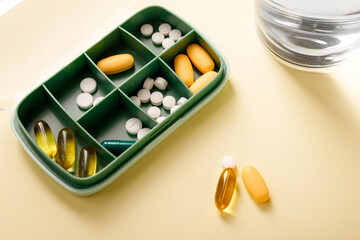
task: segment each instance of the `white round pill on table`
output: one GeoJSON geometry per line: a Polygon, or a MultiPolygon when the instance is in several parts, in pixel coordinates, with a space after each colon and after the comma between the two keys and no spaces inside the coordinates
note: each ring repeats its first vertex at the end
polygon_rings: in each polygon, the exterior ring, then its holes
{"type": "Polygon", "coordinates": [[[157,45],[161,45],[163,40],[165,39],[165,38],[164,34],[163,34],[159,32],[154,32],[156,33],[152,34],[152,39],[153,43],[157,45]]]}
{"type": "Polygon", "coordinates": [[[159,123],[163,122],[166,118],[167,117],[161,116],[159,117],[155,120],[159,123]]]}
{"type": "Polygon", "coordinates": [[[174,41],[172,38],[167,38],[163,40],[162,43],[162,47],[165,49],[169,48],[176,43],[174,41]]]}
{"type": "Polygon", "coordinates": [[[141,107],[141,101],[139,97],[135,96],[131,96],[130,98],[135,104],[136,105],[139,107],[141,107]]]}
{"type": "Polygon", "coordinates": [[[144,82],[143,84],[143,88],[146,89],[151,90],[153,88],[154,84],[154,79],[149,77],[147,77],[144,82]]]}
{"type": "Polygon", "coordinates": [[[182,105],[189,99],[184,98],[186,97],[182,97],[177,101],[177,105],[181,106],[182,105]]]}
{"type": "Polygon", "coordinates": [[[161,90],[165,90],[168,85],[168,83],[165,79],[161,77],[157,77],[155,80],[154,84],[157,88],[161,90]]]}
{"type": "Polygon", "coordinates": [[[177,110],[180,106],[178,105],[173,106],[170,110],[170,112],[171,114],[177,110]]]}
{"type": "Polygon", "coordinates": [[[147,89],[142,89],[140,90],[139,90],[137,95],[139,98],[141,102],[141,103],[145,103],[149,102],[150,98],[150,91],[147,89]]]}
{"type": "Polygon", "coordinates": [[[141,34],[145,37],[148,37],[152,35],[153,33],[153,26],[149,24],[143,24],[140,29],[141,34]]]}
{"type": "Polygon", "coordinates": [[[95,98],[95,99],[93,103],[94,106],[98,104],[98,103],[104,99],[104,97],[99,97],[95,98]]]}
{"type": "Polygon", "coordinates": [[[163,99],[163,106],[166,110],[170,110],[174,105],[175,107],[176,102],[175,98],[172,96],[165,96],[163,99]]]}
{"type": "Polygon", "coordinates": [[[171,30],[171,26],[167,23],[162,23],[159,27],[159,32],[166,36],[168,36],[171,30]]]}
{"type": "Polygon", "coordinates": [[[140,119],[136,118],[131,118],[126,121],[125,126],[127,132],[132,135],[136,135],[140,130],[141,128],[142,130],[142,125],[143,125],[140,119]]]}
{"type": "Polygon", "coordinates": [[[145,136],[148,132],[150,132],[151,129],[147,128],[142,128],[137,134],[137,136],[138,140],[139,140],[145,136]]]}
{"type": "Polygon", "coordinates": [[[80,94],[79,94],[76,100],[77,104],[80,108],[85,110],[89,108],[93,105],[93,96],[91,94],[87,93],[82,93],[80,94]]]}
{"type": "Polygon", "coordinates": [[[160,92],[156,91],[152,93],[151,93],[150,97],[150,101],[152,105],[157,106],[161,105],[163,100],[163,94],[160,92]]]}
{"type": "Polygon", "coordinates": [[[225,156],[222,160],[222,165],[224,169],[229,168],[234,168],[235,166],[235,159],[231,156],[225,156]]]}
{"type": "Polygon", "coordinates": [[[148,115],[154,119],[158,119],[156,118],[160,117],[161,113],[160,109],[158,107],[154,106],[150,107],[147,111],[148,115]]]}
{"type": "Polygon", "coordinates": [[[180,30],[176,29],[172,29],[169,34],[169,37],[175,41],[175,42],[179,40],[182,36],[182,34],[180,30]]]}
{"type": "Polygon", "coordinates": [[[82,92],[87,93],[91,93],[95,92],[97,88],[97,84],[95,80],[92,78],[84,78],[80,83],[80,88],[82,92]]]}

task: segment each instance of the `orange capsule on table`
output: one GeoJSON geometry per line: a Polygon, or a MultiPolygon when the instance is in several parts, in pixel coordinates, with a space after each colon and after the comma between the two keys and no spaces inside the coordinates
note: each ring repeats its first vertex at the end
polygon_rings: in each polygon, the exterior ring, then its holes
{"type": "Polygon", "coordinates": [[[90,146],[85,146],[81,149],[78,161],[77,176],[80,177],[88,177],[93,175],[96,173],[97,163],[97,156],[95,148],[90,146]]]}
{"type": "Polygon", "coordinates": [[[220,210],[225,210],[223,209],[227,208],[230,203],[234,193],[236,185],[236,173],[234,169],[232,168],[228,168],[224,169],[219,179],[215,195],[215,203],[216,207],[220,210]]]}
{"type": "Polygon", "coordinates": [[[50,127],[49,126],[46,122],[42,120],[38,120],[34,125],[34,132],[36,141],[38,145],[51,159],[55,158],[57,152],[57,148],[55,140],[52,132],[50,127]]]}
{"type": "Polygon", "coordinates": [[[254,166],[246,166],[242,169],[241,174],[242,178],[245,185],[247,189],[250,194],[257,202],[261,203],[266,202],[269,198],[269,191],[267,186],[263,178],[254,166]]]}

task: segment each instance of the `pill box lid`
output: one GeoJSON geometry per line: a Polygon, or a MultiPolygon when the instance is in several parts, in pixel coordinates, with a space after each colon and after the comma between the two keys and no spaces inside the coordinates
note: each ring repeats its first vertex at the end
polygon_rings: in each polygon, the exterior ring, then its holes
{"type": "Polygon", "coordinates": [[[99,9],[99,2],[79,1],[60,1],[56,2],[50,1],[32,0],[34,1],[23,1],[2,15],[0,17],[1,40],[0,49],[0,79],[1,83],[0,92],[0,111],[13,111],[22,98],[36,87],[48,79],[61,69],[79,56],[95,43],[140,9],[147,5],[145,0],[121,0],[121,9],[116,5],[117,11],[109,11],[113,6],[109,6],[99,9]]]}

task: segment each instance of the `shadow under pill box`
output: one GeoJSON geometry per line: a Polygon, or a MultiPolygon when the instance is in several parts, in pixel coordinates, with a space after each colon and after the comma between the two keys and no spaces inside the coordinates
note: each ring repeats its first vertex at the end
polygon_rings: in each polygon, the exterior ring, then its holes
{"type": "MultiPolygon", "coordinates": [[[[150,6],[136,13],[54,75],[39,86],[22,99],[13,115],[12,124],[13,130],[23,147],[38,165],[52,178],[62,186],[74,194],[83,196],[95,193],[108,185],[135,163],[218,94],[226,83],[229,70],[229,66],[225,58],[211,42],[199,31],[173,13],[159,6],[150,6]],[[96,172],[92,177],[78,178],[75,173],[70,173],[55,162],[36,144],[33,128],[37,120],[44,120],[49,124],[56,140],[58,131],[64,128],[70,128],[74,133],[76,141],[76,157],[78,157],[82,147],[86,145],[94,147],[97,155],[97,163],[96,172]],[[189,88],[174,71],[174,58],[179,54],[186,54],[186,47],[193,43],[197,43],[207,52],[214,62],[216,74],[214,78],[195,94],[189,88]],[[144,81],[149,77],[155,79],[159,77],[166,79],[168,85],[165,90],[157,89],[164,97],[168,95],[173,96],[177,102],[182,98],[186,100],[177,105],[176,110],[171,112],[161,106],[161,121],[157,121],[147,113],[152,103],[147,103],[139,106],[131,99],[143,86],[144,81]],[[154,44],[150,36],[143,36],[140,31],[141,26],[145,24],[151,24],[156,32],[161,23],[168,23],[172,28],[181,31],[182,37],[166,49],[161,45],[154,44]],[[97,64],[100,60],[120,54],[130,54],[133,58],[133,65],[128,69],[119,73],[106,75],[97,64]],[[104,97],[102,100],[88,109],[80,109],[75,100],[81,92],[80,83],[84,78],[94,78],[97,83],[97,88],[92,97],[104,97]],[[125,122],[132,118],[136,118],[141,120],[143,127],[150,130],[139,139],[126,131],[125,122]],[[123,152],[109,151],[102,142],[119,140],[135,142],[123,152]]],[[[195,82],[203,73],[193,67],[195,82]]]]}

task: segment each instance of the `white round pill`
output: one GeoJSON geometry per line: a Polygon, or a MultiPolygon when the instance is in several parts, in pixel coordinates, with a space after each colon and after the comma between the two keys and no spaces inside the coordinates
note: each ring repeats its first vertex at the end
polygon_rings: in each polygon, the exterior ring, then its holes
{"type": "Polygon", "coordinates": [[[170,110],[170,112],[171,114],[177,110],[180,106],[178,105],[173,106],[170,110]]]}
{"type": "Polygon", "coordinates": [[[148,132],[150,132],[151,129],[147,128],[142,128],[137,134],[137,136],[138,140],[139,140],[145,136],[148,132]]]}
{"type": "Polygon", "coordinates": [[[150,96],[150,91],[147,89],[142,89],[140,90],[139,90],[137,95],[139,98],[141,102],[141,103],[145,103],[149,102],[150,96]]]}
{"type": "Polygon", "coordinates": [[[93,104],[94,106],[98,104],[98,103],[104,99],[104,97],[98,97],[94,100],[93,104]]]}
{"type": "Polygon", "coordinates": [[[184,98],[186,97],[182,97],[177,101],[177,105],[181,106],[182,105],[189,99],[184,98]]]}
{"type": "Polygon", "coordinates": [[[166,119],[166,117],[162,116],[159,117],[155,120],[159,123],[160,123],[166,119]]]}
{"type": "Polygon", "coordinates": [[[161,113],[160,109],[158,107],[154,106],[150,107],[147,111],[148,115],[154,119],[158,119],[156,118],[160,117],[161,113]]]}
{"type": "Polygon", "coordinates": [[[169,34],[169,37],[173,39],[175,42],[179,40],[182,36],[182,34],[180,30],[176,29],[172,29],[169,34]]]}
{"type": "Polygon", "coordinates": [[[161,77],[158,77],[156,78],[154,83],[157,88],[161,90],[165,90],[168,85],[168,83],[165,79],[161,77]]]}
{"type": "Polygon", "coordinates": [[[85,110],[89,108],[93,105],[93,96],[91,94],[87,93],[82,93],[80,94],[79,94],[76,100],[77,104],[80,108],[85,110]]]}
{"type": "Polygon", "coordinates": [[[135,96],[131,96],[130,99],[139,107],[141,107],[141,101],[139,97],[135,96]]]}
{"type": "Polygon", "coordinates": [[[148,37],[152,35],[153,31],[153,26],[149,24],[143,24],[140,29],[141,34],[145,37],[148,37]]]}
{"type": "Polygon", "coordinates": [[[224,169],[229,168],[234,168],[235,166],[235,159],[231,156],[225,156],[222,160],[222,165],[224,169]]]}
{"type": "Polygon", "coordinates": [[[163,98],[163,94],[160,92],[156,91],[152,93],[151,92],[150,98],[151,104],[155,106],[158,106],[162,104],[163,98]]]}
{"type": "Polygon", "coordinates": [[[172,96],[165,96],[163,99],[163,106],[166,110],[170,110],[174,105],[175,107],[176,102],[175,98],[172,96]]]}
{"type": "Polygon", "coordinates": [[[83,79],[80,83],[80,87],[82,91],[82,92],[87,93],[91,93],[95,92],[97,88],[97,84],[95,80],[92,78],[87,78],[83,79]]]}
{"type": "Polygon", "coordinates": [[[144,82],[143,84],[143,88],[146,89],[151,90],[153,88],[154,84],[154,79],[149,77],[147,77],[144,82]]]}
{"type": "Polygon", "coordinates": [[[142,130],[142,123],[140,119],[136,118],[131,118],[126,121],[125,126],[127,132],[132,135],[136,135],[139,131],[141,128],[142,130]]]}
{"type": "Polygon", "coordinates": [[[164,34],[163,34],[159,32],[155,32],[152,36],[152,40],[154,44],[158,45],[162,44],[162,40],[163,41],[165,37],[164,34]]]}
{"type": "Polygon", "coordinates": [[[171,30],[171,26],[167,23],[162,23],[159,27],[159,32],[166,36],[168,36],[171,30]]]}
{"type": "Polygon", "coordinates": [[[163,40],[162,43],[162,47],[165,49],[169,48],[176,43],[174,41],[172,38],[167,38],[163,40]]]}

